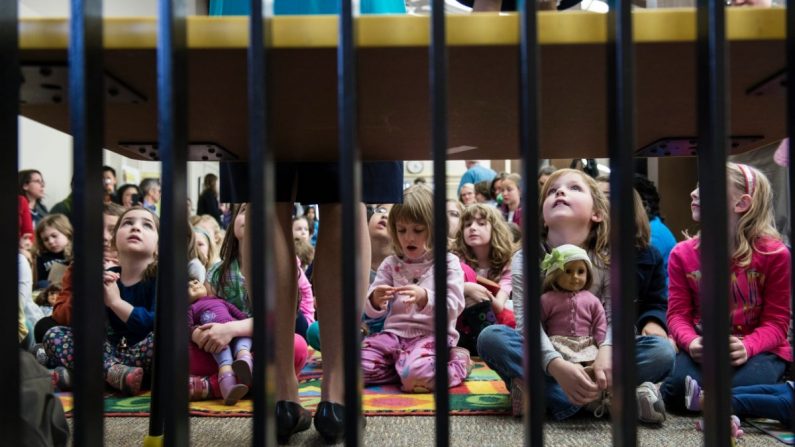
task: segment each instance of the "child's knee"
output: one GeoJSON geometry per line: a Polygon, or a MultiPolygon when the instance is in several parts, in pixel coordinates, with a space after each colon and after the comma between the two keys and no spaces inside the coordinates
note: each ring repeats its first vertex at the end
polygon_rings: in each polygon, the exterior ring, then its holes
{"type": "Polygon", "coordinates": [[[424,356],[416,358],[400,367],[399,372],[402,386],[401,389],[405,392],[413,392],[420,393],[433,391],[435,380],[435,355],[424,355],[424,356]]]}

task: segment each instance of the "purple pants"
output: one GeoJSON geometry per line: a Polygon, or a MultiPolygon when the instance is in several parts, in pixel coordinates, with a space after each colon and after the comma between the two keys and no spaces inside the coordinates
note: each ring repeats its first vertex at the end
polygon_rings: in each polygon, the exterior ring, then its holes
{"type": "MultiPolygon", "coordinates": [[[[363,342],[361,351],[363,375],[365,384],[383,384],[400,382],[402,392],[429,392],[434,389],[435,367],[434,336],[424,336],[408,339],[403,339],[391,333],[382,332],[366,337],[363,342]]],[[[449,387],[455,387],[464,381],[468,374],[468,356],[464,357],[451,355],[451,359],[448,364],[449,387]]]]}

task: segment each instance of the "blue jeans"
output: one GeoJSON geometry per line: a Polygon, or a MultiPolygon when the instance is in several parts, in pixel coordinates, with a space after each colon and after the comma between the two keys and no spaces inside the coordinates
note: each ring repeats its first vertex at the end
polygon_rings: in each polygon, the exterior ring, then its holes
{"type": "MultiPolygon", "coordinates": [[[[509,327],[502,325],[493,325],[484,329],[478,338],[478,352],[487,365],[496,371],[509,388],[512,379],[522,377],[524,373],[523,368],[524,347],[523,339],[520,333],[509,327]]],[[[674,364],[675,352],[669,341],[661,337],[647,336],[637,336],[636,344],[637,384],[649,381],[660,381],[669,374],[674,364]]],[[[547,376],[546,396],[547,408],[555,419],[560,420],[571,417],[582,408],[570,402],[560,386],[553,377],[547,376]]]]}
{"type": "Polygon", "coordinates": [[[793,387],[788,383],[780,383],[771,385],[753,385],[736,387],[732,389],[732,409],[735,414],[742,417],[761,417],[778,420],[788,427],[792,428],[793,394],[793,387]]]}
{"type": "MultiPolygon", "coordinates": [[[[750,385],[773,384],[779,382],[786,368],[786,362],[773,354],[769,353],[762,353],[751,358],[743,365],[733,370],[732,386],[737,387],[750,385]]],[[[703,385],[700,364],[696,363],[687,353],[682,351],[676,357],[675,365],[672,373],[665,381],[660,390],[667,409],[680,411],[684,411],[685,379],[688,375],[703,385]]]]}

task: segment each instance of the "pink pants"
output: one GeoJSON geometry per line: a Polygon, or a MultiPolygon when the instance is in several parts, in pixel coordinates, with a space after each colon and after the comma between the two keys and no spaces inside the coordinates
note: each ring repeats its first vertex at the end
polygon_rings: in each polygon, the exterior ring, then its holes
{"type": "MultiPolygon", "coordinates": [[[[435,364],[434,336],[423,336],[410,339],[403,339],[391,333],[382,332],[369,336],[363,340],[361,352],[363,373],[365,384],[382,384],[400,382],[402,392],[428,392],[434,390],[435,364]]],[[[463,382],[467,377],[468,357],[452,356],[448,366],[449,387],[454,387],[463,382]]]]}

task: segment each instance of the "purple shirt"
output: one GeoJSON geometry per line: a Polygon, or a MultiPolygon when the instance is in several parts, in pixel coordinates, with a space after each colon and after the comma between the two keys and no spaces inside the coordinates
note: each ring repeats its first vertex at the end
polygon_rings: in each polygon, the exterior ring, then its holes
{"type": "Polygon", "coordinates": [[[188,321],[191,328],[208,323],[226,323],[232,321],[243,320],[249,317],[232,304],[216,296],[205,296],[197,300],[189,307],[188,314],[188,321]]]}

